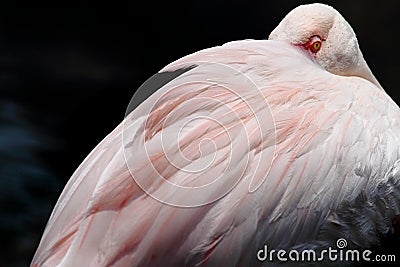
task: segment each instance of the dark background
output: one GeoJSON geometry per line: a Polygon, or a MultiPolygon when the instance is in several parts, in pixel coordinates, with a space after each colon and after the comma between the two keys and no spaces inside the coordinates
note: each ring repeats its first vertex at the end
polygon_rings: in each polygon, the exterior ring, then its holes
{"type": "MultiPolygon", "coordinates": [[[[209,0],[177,2],[165,1],[123,2],[93,3],[86,1],[58,1],[50,4],[33,1],[29,2],[11,1],[0,1],[0,217],[0,266],[27,266],[31,260],[51,211],[62,189],[70,176],[90,151],[123,119],[125,110],[135,90],[148,78],[168,63],[190,53],[237,39],[264,39],[288,12],[297,5],[313,1],[236,1],[209,0]]],[[[320,1],[333,5],[350,22],[358,36],[359,43],[366,59],[378,80],[396,102],[400,103],[400,93],[397,87],[398,74],[400,69],[398,47],[400,1],[338,1],[320,1]]]]}

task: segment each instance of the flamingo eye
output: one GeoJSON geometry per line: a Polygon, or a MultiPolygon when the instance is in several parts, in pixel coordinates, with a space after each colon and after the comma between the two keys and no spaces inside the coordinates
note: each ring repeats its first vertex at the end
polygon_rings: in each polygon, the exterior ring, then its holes
{"type": "Polygon", "coordinates": [[[307,46],[308,46],[309,50],[310,50],[314,53],[317,53],[321,48],[322,43],[320,37],[316,36],[313,36],[310,40],[307,46]]]}
{"type": "Polygon", "coordinates": [[[311,51],[315,53],[319,51],[321,47],[321,42],[319,41],[317,41],[313,43],[310,47],[311,51]]]}

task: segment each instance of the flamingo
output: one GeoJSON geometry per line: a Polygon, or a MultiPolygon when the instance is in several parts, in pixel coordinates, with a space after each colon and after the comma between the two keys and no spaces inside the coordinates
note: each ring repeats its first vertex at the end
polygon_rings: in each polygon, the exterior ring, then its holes
{"type": "Polygon", "coordinates": [[[399,215],[400,185],[400,119],[400,110],[379,84],[364,59],[354,32],[346,20],[332,7],[321,4],[301,5],[291,11],[270,34],[268,40],[242,40],[203,50],[179,59],[163,68],[144,88],[149,97],[140,103],[132,101],[125,118],[88,156],[71,177],[52,212],[31,266],[258,266],[265,264],[256,255],[264,245],[274,249],[311,248],[322,249],[335,243],[339,237],[346,239],[348,247],[368,248],[379,243],[381,235],[395,231],[391,221],[399,215]]]}

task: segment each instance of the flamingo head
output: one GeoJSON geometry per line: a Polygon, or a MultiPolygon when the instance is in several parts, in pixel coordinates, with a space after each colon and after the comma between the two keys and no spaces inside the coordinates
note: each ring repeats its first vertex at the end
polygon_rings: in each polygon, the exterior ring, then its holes
{"type": "Polygon", "coordinates": [[[360,50],[356,36],[352,28],[349,24],[338,11],[331,7],[323,4],[310,4],[300,6],[292,10],[280,23],[272,32],[269,37],[270,40],[285,41],[302,48],[307,51],[309,55],[313,57],[319,65],[327,71],[337,75],[346,76],[356,76],[370,81],[381,89],[383,89],[370,70],[360,50]]]}

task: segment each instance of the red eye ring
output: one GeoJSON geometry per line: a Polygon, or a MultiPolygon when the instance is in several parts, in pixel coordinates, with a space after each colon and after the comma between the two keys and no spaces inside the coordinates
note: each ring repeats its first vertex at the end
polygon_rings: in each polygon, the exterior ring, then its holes
{"type": "Polygon", "coordinates": [[[314,36],[310,38],[308,42],[305,46],[305,47],[311,51],[311,52],[316,53],[320,50],[322,45],[322,41],[320,37],[318,36],[314,36]]]}

